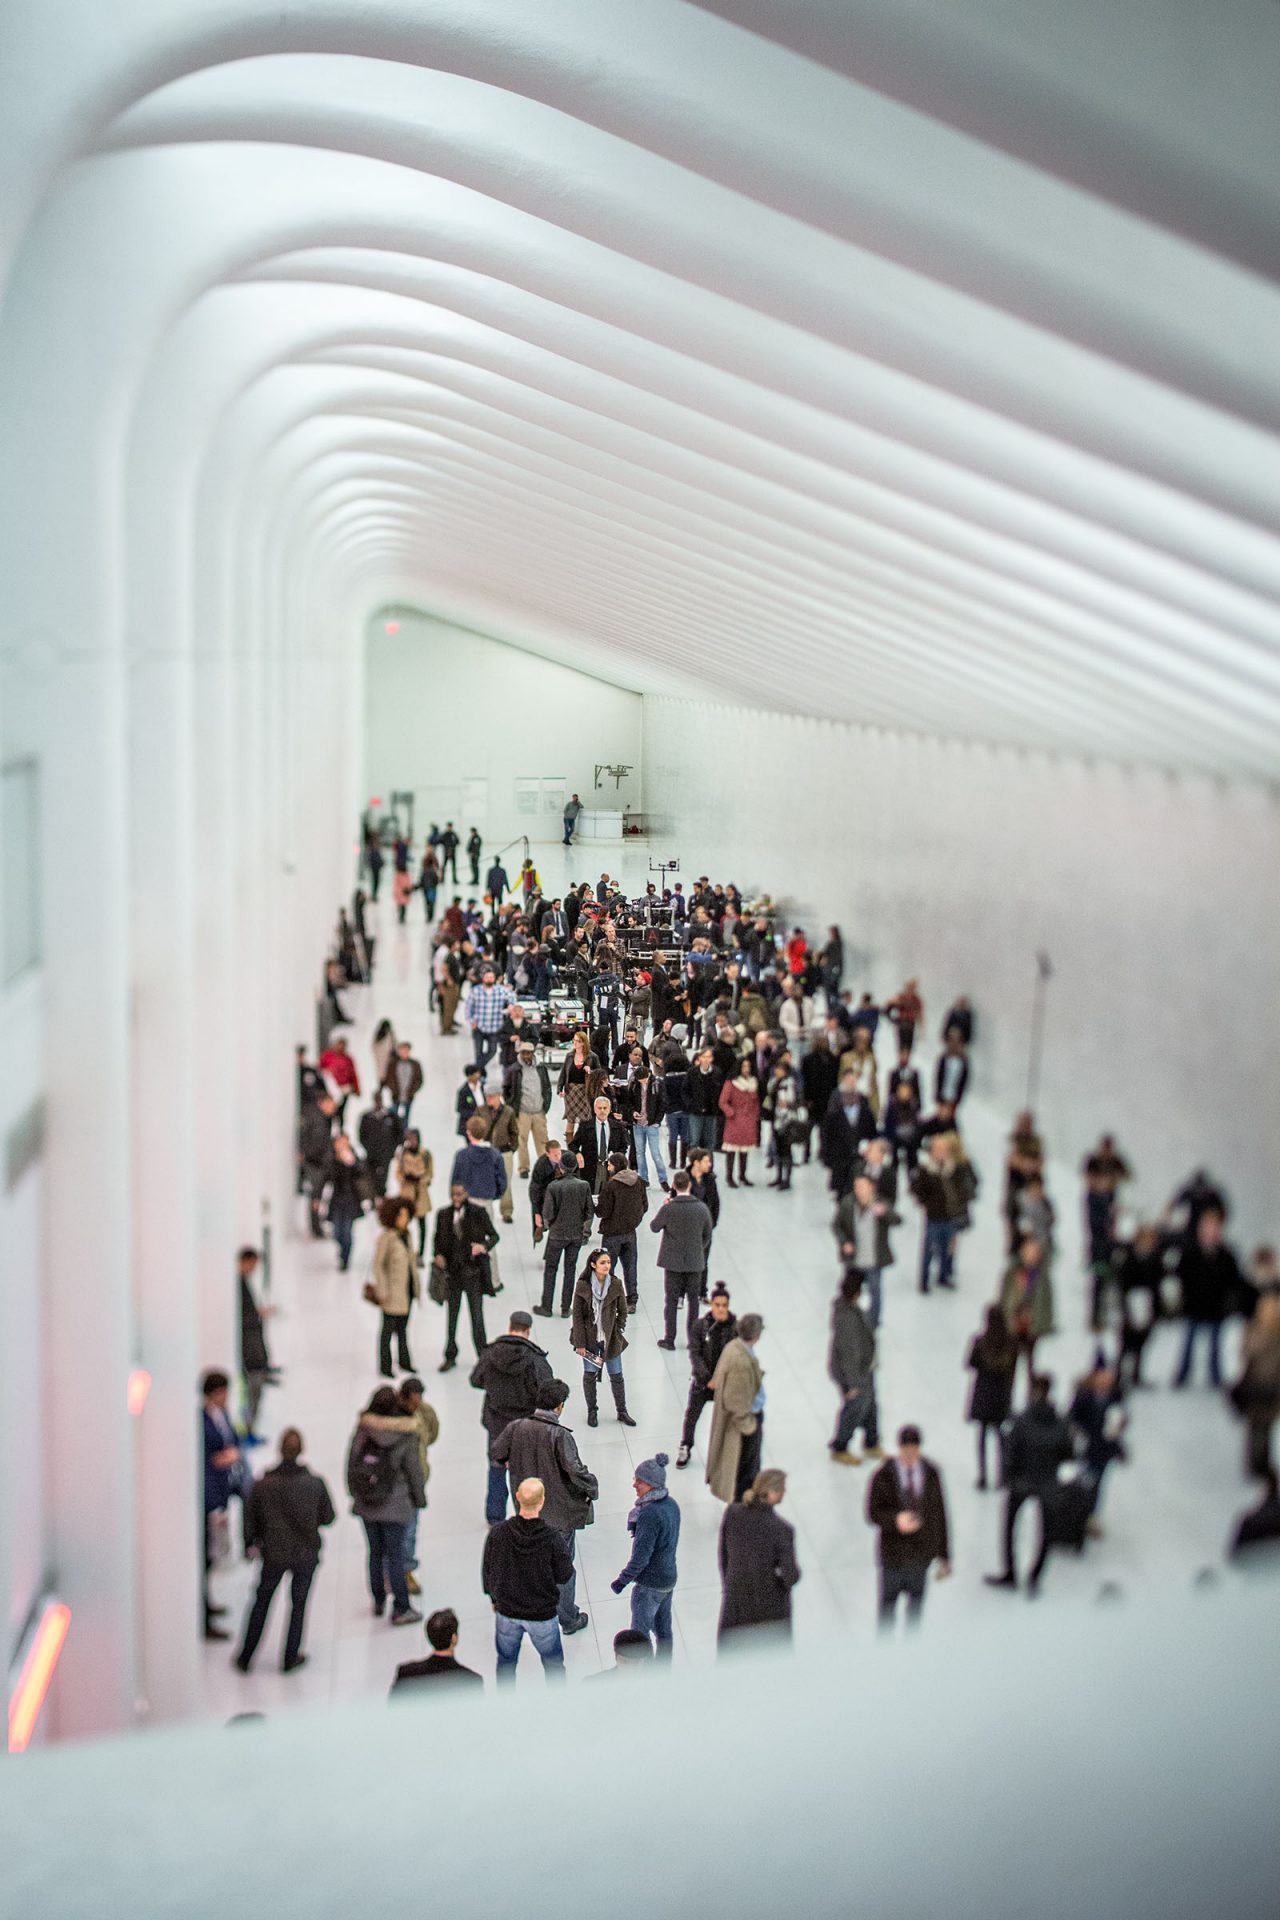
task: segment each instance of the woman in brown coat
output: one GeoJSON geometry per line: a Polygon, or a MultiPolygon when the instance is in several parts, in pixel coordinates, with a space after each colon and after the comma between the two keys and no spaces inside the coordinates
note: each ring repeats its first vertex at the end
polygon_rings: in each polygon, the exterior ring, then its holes
{"type": "Polygon", "coordinates": [[[401,1198],[409,1202],[418,1225],[418,1255],[424,1255],[428,1216],[430,1212],[430,1184],[434,1171],[432,1154],[422,1148],[417,1130],[410,1129],[405,1135],[395,1163],[401,1198]]]}
{"type": "Polygon", "coordinates": [[[417,1290],[417,1268],[409,1239],[410,1201],[406,1196],[389,1196],[380,1203],[379,1216],[383,1227],[373,1252],[371,1279],[365,1295],[382,1310],[379,1343],[379,1371],[385,1378],[394,1378],[391,1354],[393,1336],[398,1346],[400,1370],[410,1374],[413,1370],[407,1343],[408,1319],[417,1290]]]}

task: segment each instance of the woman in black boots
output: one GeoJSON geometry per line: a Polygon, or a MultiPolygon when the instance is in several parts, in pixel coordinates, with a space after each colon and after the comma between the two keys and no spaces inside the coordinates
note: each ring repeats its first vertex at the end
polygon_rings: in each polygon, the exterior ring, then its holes
{"type": "Polygon", "coordinates": [[[583,1363],[583,1380],[589,1427],[598,1426],[598,1388],[602,1371],[608,1371],[618,1420],[627,1427],[637,1425],[627,1409],[621,1357],[628,1344],[624,1332],[627,1316],[626,1296],[621,1280],[613,1273],[611,1256],[601,1248],[592,1255],[576,1283],[572,1304],[571,1338],[574,1349],[583,1363]]]}

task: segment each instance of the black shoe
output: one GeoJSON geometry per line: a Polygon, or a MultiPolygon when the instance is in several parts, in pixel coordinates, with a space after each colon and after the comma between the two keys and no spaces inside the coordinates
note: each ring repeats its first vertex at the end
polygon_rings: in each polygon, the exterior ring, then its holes
{"type": "Polygon", "coordinates": [[[619,1422],[625,1426],[633,1428],[638,1424],[624,1405],[617,1409],[617,1418],[619,1422]]]}
{"type": "Polygon", "coordinates": [[[627,1306],[629,1314],[635,1312],[638,1307],[638,1295],[627,1296],[627,1306]]]}
{"type": "Polygon", "coordinates": [[[282,1662],[282,1672],[289,1673],[307,1664],[308,1658],[307,1654],[299,1654],[294,1660],[282,1662]]]}
{"type": "Polygon", "coordinates": [[[206,1617],[209,1618],[224,1616],[229,1612],[229,1608],[222,1605],[215,1605],[211,1603],[206,1607],[206,1617]]]}
{"type": "Polygon", "coordinates": [[[739,1185],[743,1187],[750,1187],[754,1185],[748,1178],[746,1174],[744,1173],[739,1175],[739,1185]]]}
{"type": "Polygon", "coordinates": [[[676,1351],[676,1342],[662,1339],[656,1343],[659,1348],[668,1351],[676,1351]]]}
{"type": "Polygon", "coordinates": [[[456,1359],[450,1359],[446,1358],[441,1364],[438,1370],[441,1374],[455,1369],[457,1364],[456,1359]]]}
{"type": "Polygon", "coordinates": [[[533,1314],[542,1317],[553,1317],[553,1311],[551,1307],[538,1304],[532,1308],[533,1314]]]}
{"type": "Polygon", "coordinates": [[[242,1655],[233,1656],[232,1665],[242,1674],[247,1675],[250,1671],[250,1662],[242,1655]]]}
{"type": "Polygon", "coordinates": [[[586,1612],[579,1611],[572,1623],[561,1623],[561,1635],[571,1635],[583,1630],[588,1625],[589,1617],[586,1612]]]}
{"type": "Polygon", "coordinates": [[[952,1279],[940,1279],[937,1284],[939,1288],[949,1290],[956,1290],[956,1282],[952,1279]]]}
{"type": "Polygon", "coordinates": [[[589,1410],[588,1415],[587,1423],[590,1428],[598,1427],[598,1409],[593,1407],[589,1410]]]}
{"type": "Polygon", "coordinates": [[[560,1309],[560,1317],[565,1318],[570,1317],[571,1311],[571,1307],[567,1305],[562,1305],[560,1309]]]}
{"type": "Polygon", "coordinates": [[[984,1576],[985,1584],[993,1588],[1016,1589],[1017,1585],[1016,1575],[1010,1573],[1004,1573],[1000,1575],[992,1575],[984,1576]]]}
{"type": "Polygon", "coordinates": [[[210,1622],[206,1622],[203,1636],[206,1641],[214,1641],[229,1642],[232,1637],[228,1631],[210,1622]]]}

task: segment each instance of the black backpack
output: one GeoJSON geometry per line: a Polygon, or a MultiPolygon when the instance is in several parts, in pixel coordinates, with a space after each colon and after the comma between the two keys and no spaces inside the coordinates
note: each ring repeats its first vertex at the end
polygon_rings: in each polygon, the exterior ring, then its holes
{"type": "Polygon", "coordinates": [[[370,1506],[381,1506],[392,1492],[399,1471],[395,1447],[382,1447],[371,1432],[363,1429],[351,1463],[350,1481],[351,1491],[357,1503],[370,1506]]]}

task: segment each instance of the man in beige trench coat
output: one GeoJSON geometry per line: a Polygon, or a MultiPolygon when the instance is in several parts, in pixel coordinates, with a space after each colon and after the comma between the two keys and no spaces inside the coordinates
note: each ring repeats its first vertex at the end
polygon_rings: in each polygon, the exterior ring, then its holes
{"type": "Polygon", "coordinates": [[[740,1498],[760,1468],[764,1404],[763,1371],[754,1352],[764,1324],[759,1314],[745,1314],[739,1320],[738,1337],[725,1346],[709,1383],[713,1396],[713,1414],[705,1477],[714,1495],[727,1503],[740,1498]]]}

